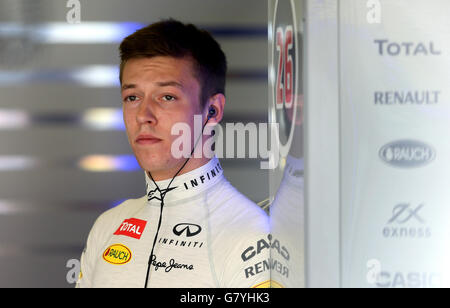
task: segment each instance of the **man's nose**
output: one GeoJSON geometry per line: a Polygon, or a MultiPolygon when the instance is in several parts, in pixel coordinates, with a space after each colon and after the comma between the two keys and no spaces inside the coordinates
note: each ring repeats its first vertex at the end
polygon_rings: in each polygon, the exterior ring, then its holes
{"type": "Polygon", "coordinates": [[[157,123],[157,119],[155,113],[155,109],[152,100],[152,98],[145,98],[140,105],[137,114],[137,120],[140,124],[144,124],[146,123],[154,125],[157,123]]]}

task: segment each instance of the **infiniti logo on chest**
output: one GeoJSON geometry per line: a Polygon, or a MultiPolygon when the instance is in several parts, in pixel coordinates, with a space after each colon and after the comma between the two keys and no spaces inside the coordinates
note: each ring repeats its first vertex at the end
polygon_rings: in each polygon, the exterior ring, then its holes
{"type": "Polygon", "coordinates": [[[202,229],[199,225],[187,223],[182,223],[175,225],[173,229],[173,233],[178,236],[180,236],[184,233],[185,233],[187,237],[192,237],[200,233],[202,229]]]}

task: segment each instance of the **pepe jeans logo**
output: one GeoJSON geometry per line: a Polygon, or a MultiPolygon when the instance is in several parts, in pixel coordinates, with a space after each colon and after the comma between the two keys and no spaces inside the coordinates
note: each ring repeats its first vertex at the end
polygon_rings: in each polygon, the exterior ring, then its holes
{"type": "Polygon", "coordinates": [[[176,269],[176,270],[180,269],[185,270],[190,270],[188,271],[194,270],[194,266],[193,264],[189,264],[177,263],[172,257],[168,263],[165,261],[159,261],[157,260],[155,255],[153,255],[151,259],[151,262],[154,268],[154,271],[156,271],[160,268],[163,268],[166,273],[170,272],[172,269],[176,269]]]}
{"type": "Polygon", "coordinates": [[[386,163],[390,165],[395,167],[406,168],[414,168],[423,166],[429,163],[434,160],[436,156],[436,152],[431,146],[419,141],[411,140],[398,140],[390,143],[382,147],[379,152],[379,157],[386,163]]]}
{"type": "Polygon", "coordinates": [[[178,236],[180,236],[184,233],[185,233],[187,237],[192,237],[200,233],[202,229],[199,225],[187,223],[182,223],[175,225],[173,229],[173,233],[178,236]]]}

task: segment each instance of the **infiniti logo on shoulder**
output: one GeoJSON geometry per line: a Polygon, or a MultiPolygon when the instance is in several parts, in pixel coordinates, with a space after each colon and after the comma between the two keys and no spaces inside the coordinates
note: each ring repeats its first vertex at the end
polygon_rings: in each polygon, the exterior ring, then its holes
{"type": "Polygon", "coordinates": [[[387,144],[382,147],[379,152],[379,155],[382,160],[388,164],[395,167],[406,168],[414,168],[423,166],[429,163],[434,160],[436,155],[436,151],[431,146],[419,141],[411,140],[399,140],[387,144]]]}

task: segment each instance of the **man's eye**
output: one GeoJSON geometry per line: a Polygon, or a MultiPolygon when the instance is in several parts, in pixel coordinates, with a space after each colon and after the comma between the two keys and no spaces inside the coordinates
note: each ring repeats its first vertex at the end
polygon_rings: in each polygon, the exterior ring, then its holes
{"type": "Polygon", "coordinates": [[[177,98],[171,95],[164,95],[163,98],[163,100],[168,101],[172,101],[176,99],[177,98]]]}
{"type": "Polygon", "coordinates": [[[131,95],[129,96],[128,96],[123,100],[126,102],[133,102],[137,100],[137,96],[131,95]]]}

